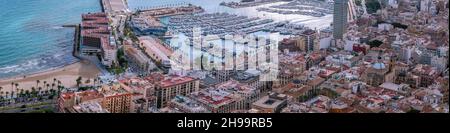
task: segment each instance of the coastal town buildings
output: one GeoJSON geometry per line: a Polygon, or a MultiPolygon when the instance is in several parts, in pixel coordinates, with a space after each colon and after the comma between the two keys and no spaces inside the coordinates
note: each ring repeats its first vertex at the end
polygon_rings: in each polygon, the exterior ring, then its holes
{"type": "Polygon", "coordinates": [[[103,86],[109,88],[102,88],[102,93],[104,94],[104,98],[102,102],[103,107],[107,110],[112,113],[130,113],[132,110],[131,103],[132,105],[132,93],[129,92],[122,88],[118,88],[118,86],[103,86]]]}
{"type": "Polygon", "coordinates": [[[241,110],[245,110],[245,100],[241,95],[237,94],[231,93],[227,91],[216,88],[206,88],[208,89],[204,89],[192,93],[188,96],[199,103],[209,111],[213,113],[229,113],[241,110]]]}
{"type": "Polygon", "coordinates": [[[286,95],[272,92],[273,93],[269,93],[268,96],[265,96],[260,99],[252,104],[252,110],[256,111],[258,113],[277,113],[281,112],[281,109],[285,107],[287,104],[287,97],[286,95]]]}
{"type": "MultiPolygon", "coordinates": [[[[299,0],[284,2],[289,4],[273,5],[254,9],[259,12],[273,12],[271,15],[244,16],[227,12],[211,13],[201,7],[188,4],[170,4],[162,8],[151,6],[135,7],[131,10],[114,0],[107,3],[105,13],[88,13],[81,16],[79,53],[84,56],[78,59],[83,61],[88,60],[89,55],[98,56],[101,61],[93,63],[102,69],[95,80],[82,78],[74,80],[77,85],[63,88],[54,79],[52,89],[57,86],[61,93],[57,95],[55,107],[58,112],[65,113],[242,113],[404,113],[412,112],[431,113],[448,113],[449,72],[448,1],[440,0],[421,0],[417,1],[403,0],[371,1],[376,3],[383,2],[380,9],[374,9],[361,5],[360,1],[346,0],[304,2],[299,0]],[[300,14],[331,19],[332,14],[333,23],[322,28],[311,27],[302,23],[311,20],[291,21],[290,17],[278,21],[273,15],[300,14]],[[293,8],[292,10],[311,9],[310,13],[290,11],[278,11],[283,8],[293,8]],[[274,78],[270,80],[264,79],[273,69],[274,78]],[[277,37],[267,39],[262,36],[267,33],[277,37]],[[118,63],[124,68],[114,68],[118,63]],[[317,14],[317,10],[325,12],[317,14]]],[[[251,4],[228,3],[225,2],[221,5],[237,8],[255,6],[251,4]]],[[[50,85],[47,80],[43,88],[49,91],[50,85]]],[[[6,96],[7,100],[18,96],[19,91],[14,95],[6,96]]],[[[43,95],[47,93],[38,89],[37,95],[43,95]]],[[[271,2],[263,0],[252,3],[258,5],[262,2],[271,2]]],[[[40,83],[36,81],[36,87],[40,87],[40,83]]],[[[21,86],[11,84],[12,88],[21,86]]],[[[312,18],[316,23],[322,23],[312,18]]]]}
{"type": "Polygon", "coordinates": [[[348,0],[338,0],[334,1],[333,27],[333,35],[334,39],[343,39],[343,34],[345,34],[347,27],[347,21],[348,13],[347,15],[348,9],[348,0]]]}
{"type": "Polygon", "coordinates": [[[191,77],[174,75],[168,75],[155,82],[154,89],[154,94],[156,97],[156,107],[159,108],[166,107],[170,101],[171,100],[177,95],[186,96],[191,93],[198,91],[199,91],[199,80],[191,77]]]}
{"type": "Polygon", "coordinates": [[[207,113],[211,112],[202,106],[196,101],[188,97],[177,95],[179,96],[175,96],[175,98],[171,100],[170,104],[169,105],[170,108],[173,108],[173,110],[184,113],[207,113]]]}
{"type": "Polygon", "coordinates": [[[163,42],[157,38],[156,38],[149,36],[141,36],[143,37],[139,37],[139,45],[143,50],[144,48],[144,52],[156,62],[158,63],[165,64],[168,62],[173,53],[173,51],[162,44],[163,42]]]}
{"type": "Polygon", "coordinates": [[[101,61],[103,65],[110,67],[117,61],[117,51],[115,39],[112,35],[111,29],[109,26],[109,19],[106,13],[90,13],[82,15],[82,22],[80,26],[81,28],[81,42],[80,47],[81,53],[86,54],[92,55],[92,54],[96,55],[97,54],[101,55],[101,61]]]}

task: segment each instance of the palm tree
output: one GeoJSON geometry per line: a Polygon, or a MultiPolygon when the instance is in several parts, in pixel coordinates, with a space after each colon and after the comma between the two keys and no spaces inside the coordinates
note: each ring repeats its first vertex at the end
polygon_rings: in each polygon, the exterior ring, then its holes
{"type": "Polygon", "coordinates": [[[88,85],[90,83],[90,79],[88,79],[85,81],[86,85],[88,85]]]}
{"type": "Polygon", "coordinates": [[[22,89],[20,89],[20,96],[22,97],[24,94],[24,90],[22,89]]]}
{"type": "Polygon", "coordinates": [[[10,98],[13,99],[14,92],[13,90],[10,94],[10,98]]]}
{"type": "Polygon", "coordinates": [[[35,87],[32,87],[31,89],[31,93],[33,96],[36,92],[35,87]]]}
{"type": "Polygon", "coordinates": [[[26,90],[25,93],[25,95],[28,97],[27,100],[30,96],[31,95],[29,90],[26,90]]]}
{"type": "Polygon", "coordinates": [[[36,80],[36,86],[37,88],[40,82],[40,80],[36,80]]]}
{"type": "Polygon", "coordinates": [[[0,95],[3,99],[3,93],[5,93],[1,90],[3,90],[3,87],[0,87],[0,95]]]}
{"type": "Polygon", "coordinates": [[[46,88],[47,87],[45,91],[47,94],[48,92],[48,90],[50,89],[48,89],[50,85],[51,84],[46,84],[46,88]]]}
{"type": "MultiPolygon", "coordinates": [[[[4,99],[3,94],[5,93],[2,91],[0,91],[0,95],[1,99],[4,99]]],[[[1,89],[0,88],[0,90],[1,90],[1,89]]]]}
{"type": "Polygon", "coordinates": [[[60,93],[62,88],[61,83],[61,81],[59,79],[57,83],[58,83],[58,93],[57,91],[58,95],[59,97],[59,93],[60,93]]]}
{"type": "Polygon", "coordinates": [[[59,79],[57,82],[58,86],[61,85],[61,81],[59,79]]]}
{"type": "Polygon", "coordinates": [[[96,78],[95,77],[93,81],[94,85],[94,88],[96,88],[96,83],[98,79],[96,78]]]}
{"type": "Polygon", "coordinates": [[[55,83],[52,83],[51,87],[52,86],[51,88],[52,90],[55,85],[55,83]]]}
{"type": "Polygon", "coordinates": [[[81,76],[76,79],[77,85],[79,87],[81,83],[82,77],[81,76]]]}
{"type": "Polygon", "coordinates": [[[47,81],[43,81],[44,85],[45,86],[43,86],[44,88],[47,83],[47,81]]]}
{"type": "Polygon", "coordinates": [[[50,92],[50,95],[54,95],[55,93],[55,91],[52,87],[49,92],[50,92]]]}
{"type": "Polygon", "coordinates": [[[14,92],[14,91],[13,87],[14,89],[14,82],[11,82],[11,98],[14,96],[12,96],[14,92]]]}
{"type": "Polygon", "coordinates": [[[42,87],[38,87],[38,94],[41,94],[42,87]]]}
{"type": "Polygon", "coordinates": [[[15,83],[16,91],[16,95],[18,98],[19,91],[19,87],[18,89],[19,84],[17,83],[15,83]]]}

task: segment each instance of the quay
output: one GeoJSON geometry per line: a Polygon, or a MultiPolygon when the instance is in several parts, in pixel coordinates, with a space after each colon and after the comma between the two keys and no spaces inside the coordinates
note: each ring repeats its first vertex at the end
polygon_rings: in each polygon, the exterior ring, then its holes
{"type": "Polygon", "coordinates": [[[101,8],[101,12],[105,12],[104,2],[106,1],[103,0],[99,0],[101,8]]]}
{"type": "Polygon", "coordinates": [[[72,51],[73,56],[79,59],[81,59],[80,55],[79,57],[80,41],[80,34],[81,30],[80,28],[80,24],[76,24],[78,25],[74,25],[75,30],[74,37],[73,52],[72,51]]]}
{"type": "Polygon", "coordinates": [[[77,25],[75,24],[65,24],[67,25],[62,25],[62,27],[72,28],[71,27],[75,28],[77,25]]]}
{"type": "Polygon", "coordinates": [[[80,39],[81,35],[80,34],[81,30],[80,28],[80,24],[64,24],[66,25],[62,25],[62,27],[69,28],[73,28],[75,29],[74,36],[73,50],[72,53],[73,56],[79,59],[81,59],[81,57],[79,55],[80,43],[80,39]]]}

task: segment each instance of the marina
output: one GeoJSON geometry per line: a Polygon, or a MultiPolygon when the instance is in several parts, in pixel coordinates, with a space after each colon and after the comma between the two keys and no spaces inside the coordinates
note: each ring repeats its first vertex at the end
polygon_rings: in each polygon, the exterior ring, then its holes
{"type": "Polygon", "coordinates": [[[262,11],[266,12],[282,14],[293,14],[311,16],[318,17],[322,17],[326,15],[327,14],[332,14],[333,10],[332,3],[319,1],[310,1],[300,0],[296,0],[294,1],[279,5],[275,5],[267,7],[263,7],[257,8],[258,11],[262,11]]]}
{"type": "Polygon", "coordinates": [[[276,22],[271,19],[251,18],[249,17],[226,13],[205,13],[207,14],[184,15],[171,17],[168,24],[170,30],[182,33],[189,37],[193,38],[193,28],[197,27],[201,29],[203,35],[217,35],[221,37],[228,34],[230,35],[237,34],[244,35],[262,31],[263,32],[282,32],[282,34],[291,35],[297,34],[306,28],[302,25],[296,24],[291,24],[286,21],[276,22]]]}
{"type": "Polygon", "coordinates": [[[222,6],[224,6],[232,8],[241,8],[257,6],[267,4],[279,2],[284,1],[289,1],[287,0],[256,0],[258,1],[254,0],[242,0],[239,2],[223,2],[219,4],[222,6]]]}

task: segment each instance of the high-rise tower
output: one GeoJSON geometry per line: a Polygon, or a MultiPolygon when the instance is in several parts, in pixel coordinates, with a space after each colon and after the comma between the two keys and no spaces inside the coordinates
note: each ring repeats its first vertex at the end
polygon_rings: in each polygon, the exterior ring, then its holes
{"type": "Polygon", "coordinates": [[[333,24],[333,37],[336,39],[342,39],[343,37],[343,35],[346,31],[347,20],[348,8],[348,0],[336,0],[334,1],[334,5],[333,24]]]}

